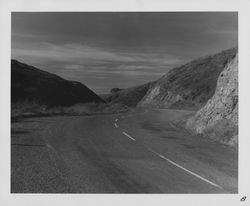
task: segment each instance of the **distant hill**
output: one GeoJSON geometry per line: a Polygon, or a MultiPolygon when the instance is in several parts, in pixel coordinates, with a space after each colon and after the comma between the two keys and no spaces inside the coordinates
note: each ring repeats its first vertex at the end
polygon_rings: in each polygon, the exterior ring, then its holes
{"type": "Polygon", "coordinates": [[[12,103],[20,101],[30,101],[35,102],[49,106],[70,106],[77,103],[82,103],[93,102],[98,103],[104,102],[102,99],[87,87],[79,82],[71,81],[66,80],[54,74],[47,72],[26,64],[20,62],[16,60],[11,60],[11,101],[12,103]]]}
{"type": "Polygon", "coordinates": [[[151,85],[146,94],[139,103],[138,106],[143,106],[161,108],[167,108],[198,109],[202,107],[214,94],[218,78],[227,63],[234,57],[237,52],[237,48],[231,48],[233,49],[226,50],[216,54],[197,59],[179,67],[175,68],[171,70],[151,85]]]}
{"type": "Polygon", "coordinates": [[[121,103],[127,106],[134,107],[137,105],[146,94],[152,83],[150,81],[149,83],[125,89],[123,89],[115,88],[111,89],[111,93],[108,95],[103,96],[103,97],[106,102],[117,103],[121,103]]]}
{"type": "Polygon", "coordinates": [[[226,144],[233,146],[237,146],[238,142],[238,54],[224,69],[220,75],[218,79],[217,86],[215,93],[212,98],[208,101],[206,105],[197,112],[194,117],[193,117],[188,120],[186,125],[188,129],[195,132],[196,134],[200,134],[206,137],[212,138],[220,141],[226,144]]]}

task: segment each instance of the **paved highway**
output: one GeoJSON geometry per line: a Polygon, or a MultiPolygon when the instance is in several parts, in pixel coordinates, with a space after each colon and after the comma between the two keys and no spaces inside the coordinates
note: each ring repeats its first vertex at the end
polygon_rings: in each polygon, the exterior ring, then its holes
{"type": "Polygon", "coordinates": [[[140,111],[135,111],[128,114],[111,115],[46,117],[40,118],[31,118],[12,123],[11,156],[11,192],[16,193],[182,193],[238,193],[237,151],[212,141],[192,136],[186,131],[170,123],[175,119],[185,118],[190,112],[174,110],[153,110],[144,112],[140,111]]]}

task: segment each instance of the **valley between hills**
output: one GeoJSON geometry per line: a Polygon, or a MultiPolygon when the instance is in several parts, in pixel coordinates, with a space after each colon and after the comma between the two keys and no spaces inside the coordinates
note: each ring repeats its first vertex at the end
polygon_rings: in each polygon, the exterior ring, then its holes
{"type": "Polygon", "coordinates": [[[111,90],[110,94],[98,95],[82,83],[67,80],[16,60],[11,60],[11,193],[18,193],[191,193],[238,193],[238,48],[233,48],[218,53],[200,58],[172,69],[157,80],[129,88],[115,88],[111,90]]]}

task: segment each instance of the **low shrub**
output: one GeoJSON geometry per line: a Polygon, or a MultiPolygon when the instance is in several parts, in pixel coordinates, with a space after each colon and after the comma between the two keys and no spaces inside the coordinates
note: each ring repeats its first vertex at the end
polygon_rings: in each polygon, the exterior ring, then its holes
{"type": "Polygon", "coordinates": [[[122,104],[118,103],[107,103],[109,104],[103,103],[81,103],[68,107],[48,107],[44,105],[42,105],[37,102],[31,101],[33,102],[29,101],[25,101],[12,103],[11,106],[11,117],[12,119],[22,117],[46,116],[61,115],[85,115],[106,114],[123,113],[128,111],[129,109],[128,107],[122,104]]]}

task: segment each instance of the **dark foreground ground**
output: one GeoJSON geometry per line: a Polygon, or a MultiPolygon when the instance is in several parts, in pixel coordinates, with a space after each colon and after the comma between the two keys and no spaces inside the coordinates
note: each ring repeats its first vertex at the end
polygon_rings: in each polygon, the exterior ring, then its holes
{"type": "Polygon", "coordinates": [[[18,193],[238,193],[238,160],[237,151],[230,148],[211,141],[191,136],[188,132],[173,125],[171,121],[175,119],[180,119],[192,113],[187,111],[167,110],[155,110],[153,111],[135,111],[129,114],[117,115],[107,115],[62,117],[53,117],[31,118],[12,123],[11,138],[11,193],[18,193]]]}

